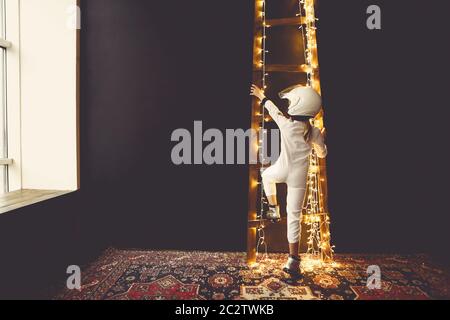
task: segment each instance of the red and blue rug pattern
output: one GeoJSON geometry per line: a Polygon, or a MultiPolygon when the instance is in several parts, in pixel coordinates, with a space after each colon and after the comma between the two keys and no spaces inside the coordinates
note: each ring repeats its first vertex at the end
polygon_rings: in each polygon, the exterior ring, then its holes
{"type": "Polygon", "coordinates": [[[56,298],[76,300],[262,300],[352,300],[356,299],[371,300],[401,300],[450,299],[450,277],[448,272],[432,264],[426,255],[336,255],[334,263],[314,266],[307,262],[302,265],[304,275],[302,279],[293,279],[280,270],[287,256],[283,254],[271,254],[257,265],[250,267],[245,263],[245,253],[182,252],[176,251],[139,251],[108,249],[97,261],[82,271],[82,290],[65,290],[56,298]],[[381,289],[369,289],[367,285],[368,276],[367,267],[374,265],[379,266],[381,271],[381,289]]]}

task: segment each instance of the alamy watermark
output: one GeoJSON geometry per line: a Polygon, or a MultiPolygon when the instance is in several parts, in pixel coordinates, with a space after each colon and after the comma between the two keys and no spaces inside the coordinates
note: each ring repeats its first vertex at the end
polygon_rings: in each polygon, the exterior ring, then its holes
{"type": "Polygon", "coordinates": [[[172,149],[171,154],[172,162],[176,165],[199,165],[203,164],[210,165],[214,165],[255,164],[260,163],[265,165],[273,163],[278,159],[280,151],[280,133],[278,129],[267,130],[258,129],[260,130],[250,129],[246,130],[240,129],[226,129],[223,131],[213,128],[203,131],[203,121],[194,121],[193,133],[186,129],[182,128],[174,130],[171,136],[171,141],[176,143],[172,149]],[[270,142],[270,153],[269,150],[269,140],[270,142]]]}
{"type": "Polygon", "coordinates": [[[366,21],[366,25],[369,30],[381,30],[381,8],[377,5],[371,5],[367,8],[366,12],[369,16],[366,21]]]}
{"type": "Polygon", "coordinates": [[[70,276],[67,278],[66,285],[69,290],[81,290],[81,268],[76,265],[72,265],[67,268],[66,273],[70,276]]]}
{"type": "Polygon", "coordinates": [[[381,278],[381,268],[377,265],[372,265],[367,268],[368,279],[366,284],[368,289],[371,290],[377,290],[381,289],[382,285],[381,278]]]}

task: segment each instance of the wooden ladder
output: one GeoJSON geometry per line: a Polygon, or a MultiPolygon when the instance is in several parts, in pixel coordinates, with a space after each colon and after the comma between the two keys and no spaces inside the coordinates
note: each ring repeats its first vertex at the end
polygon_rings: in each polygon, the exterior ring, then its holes
{"type": "MultiPolygon", "coordinates": [[[[253,69],[253,83],[261,87],[266,84],[262,82],[265,74],[280,73],[292,74],[293,73],[310,74],[310,84],[320,93],[321,93],[319,68],[317,54],[316,35],[315,30],[309,34],[308,39],[313,45],[309,48],[311,63],[295,65],[285,64],[270,64],[262,63],[265,53],[263,43],[267,40],[266,29],[271,28],[291,26],[302,26],[305,30],[315,17],[314,8],[314,0],[305,0],[304,15],[277,19],[266,19],[265,2],[270,0],[255,0],[255,9],[253,69]],[[307,11],[305,6],[309,6],[307,11]]],[[[259,228],[264,227],[270,223],[258,214],[261,204],[261,177],[260,172],[262,164],[250,164],[249,173],[248,232],[247,241],[247,260],[249,264],[255,263],[257,258],[257,246],[259,235],[259,228]]],[[[320,194],[319,203],[320,211],[313,216],[319,221],[321,238],[320,249],[321,260],[327,262],[332,260],[333,252],[330,243],[329,218],[327,201],[328,197],[326,163],[324,159],[318,159],[315,168],[318,177],[320,194]]],[[[259,102],[253,99],[251,128],[257,133],[263,125],[265,118],[260,116],[264,112],[259,102]]],[[[323,110],[315,120],[316,126],[323,127],[323,110]]],[[[308,223],[308,216],[304,214],[302,223],[308,223]]],[[[301,34],[299,31],[299,37],[293,41],[299,41],[301,34]]],[[[285,218],[280,221],[285,224],[285,218]]]]}

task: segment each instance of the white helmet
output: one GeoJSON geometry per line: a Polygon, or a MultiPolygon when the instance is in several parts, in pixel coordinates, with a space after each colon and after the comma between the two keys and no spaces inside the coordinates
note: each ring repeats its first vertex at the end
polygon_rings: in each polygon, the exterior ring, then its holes
{"type": "Polygon", "coordinates": [[[290,87],[282,91],[279,95],[281,99],[289,99],[289,104],[288,113],[292,116],[308,116],[315,117],[320,112],[322,104],[322,100],[320,95],[311,87],[306,87],[302,85],[295,85],[297,86],[290,87]]]}

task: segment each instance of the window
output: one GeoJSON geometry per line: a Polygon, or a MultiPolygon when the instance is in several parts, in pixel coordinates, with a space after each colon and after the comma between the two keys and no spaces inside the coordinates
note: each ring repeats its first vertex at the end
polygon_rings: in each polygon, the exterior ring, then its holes
{"type": "Polygon", "coordinates": [[[67,22],[73,20],[73,9],[79,0],[0,0],[0,214],[46,199],[77,190],[79,186],[78,125],[79,99],[78,52],[79,30],[67,22]]]}

